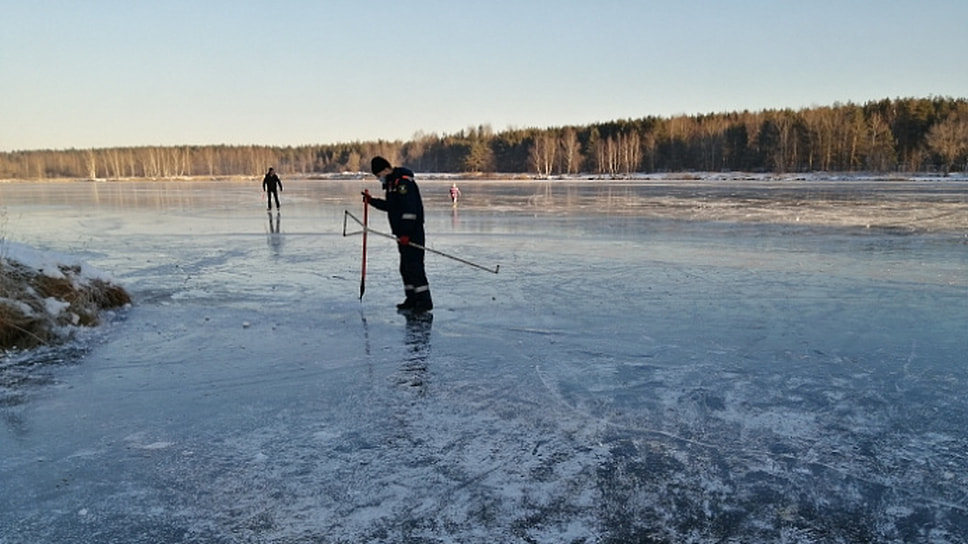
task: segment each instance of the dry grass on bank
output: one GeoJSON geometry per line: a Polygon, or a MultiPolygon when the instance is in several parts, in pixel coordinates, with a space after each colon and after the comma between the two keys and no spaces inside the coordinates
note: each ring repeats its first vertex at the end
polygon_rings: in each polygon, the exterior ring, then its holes
{"type": "Polygon", "coordinates": [[[80,265],[59,265],[60,277],[53,277],[12,260],[0,258],[0,351],[15,349],[25,349],[56,343],[66,338],[73,327],[98,325],[103,310],[121,307],[131,302],[130,296],[123,288],[100,279],[82,277],[80,265]]]}

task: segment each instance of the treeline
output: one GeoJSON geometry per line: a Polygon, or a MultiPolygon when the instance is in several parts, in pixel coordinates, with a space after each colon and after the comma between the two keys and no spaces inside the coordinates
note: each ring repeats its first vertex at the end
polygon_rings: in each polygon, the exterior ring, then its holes
{"type": "Polygon", "coordinates": [[[904,172],[968,170],[968,98],[933,97],[886,99],[861,105],[850,103],[794,110],[785,109],[622,120],[581,126],[495,130],[485,125],[446,135],[416,133],[410,141],[357,142],[289,147],[211,145],[0,152],[0,179],[88,178],[95,179],[259,176],[271,165],[284,175],[307,175],[367,171],[369,158],[378,154],[423,173],[528,173],[544,176],[579,173],[617,177],[635,172],[716,171],[785,172],[836,171],[904,172]]]}

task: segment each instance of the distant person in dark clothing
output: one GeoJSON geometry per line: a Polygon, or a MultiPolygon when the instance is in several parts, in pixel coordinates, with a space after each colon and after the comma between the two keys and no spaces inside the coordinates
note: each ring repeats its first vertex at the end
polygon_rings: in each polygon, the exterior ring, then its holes
{"type": "Polygon", "coordinates": [[[385,158],[377,156],[371,160],[371,172],[381,180],[385,194],[385,199],[373,198],[364,192],[364,198],[377,209],[387,212],[392,233],[397,237],[400,260],[400,273],[404,284],[405,300],[397,306],[399,310],[417,313],[424,313],[434,309],[424,266],[425,251],[410,244],[425,245],[424,214],[422,200],[412,171],[406,168],[398,167],[394,168],[385,158]]]}
{"type": "Polygon", "coordinates": [[[265,193],[266,193],[267,205],[268,210],[272,210],[272,200],[274,196],[276,208],[278,211],[280,208],[277,187],[279,191],[283,190],[282,184],[280,179],[275,173],[274,168],[270,167],[263,180],[262,186],[265,193]]]}

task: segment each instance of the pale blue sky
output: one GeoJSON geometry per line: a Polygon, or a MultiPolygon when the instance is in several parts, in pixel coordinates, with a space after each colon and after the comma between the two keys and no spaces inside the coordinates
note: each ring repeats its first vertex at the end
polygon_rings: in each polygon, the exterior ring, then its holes
{"type": "Polygon", "coordinates": [[[544,127],[641,117],[824,105],[911,96],[968,97],[968,0],[758,0],[754,1],[642,0],[477,0],[473,1],[295,0],[3,0],[4,31],[0,32],[0,151],[149,145],[222,144],[300,145],[383,139],[410,139],[416,132],[449,133],[485,123],[498,131],[511,127],[544,127]]]}

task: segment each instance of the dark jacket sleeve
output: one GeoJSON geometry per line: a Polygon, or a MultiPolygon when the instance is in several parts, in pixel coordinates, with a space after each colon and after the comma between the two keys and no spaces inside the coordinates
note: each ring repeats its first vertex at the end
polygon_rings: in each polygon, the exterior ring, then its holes
{"type": "Polygon", "coordinates": [[[369,204],[375,208],[385,212],[388,211],[387,205],[387,201],[384,199],[373,197],[371,196],[369,200],[369,204]]]}

